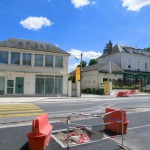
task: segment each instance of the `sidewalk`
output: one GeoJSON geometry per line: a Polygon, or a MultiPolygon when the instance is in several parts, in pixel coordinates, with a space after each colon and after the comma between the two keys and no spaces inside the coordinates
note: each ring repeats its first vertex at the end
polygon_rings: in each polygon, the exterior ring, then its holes
{"type": "MultiPolygon", "coordinates": [[[[15,96],[11,97],[7,97],[9,96],[4,97],[0,97],[0,104],[7,103],[29,103],[44,102],[56,102],[71,101],[81,101],[79,100],[85,101],[92,100],[93,98],[97,99],[96,98],[102,99],[103,98],[107,98],[107,99],[111,98],[115,98],[117,96],[113,95],[98,95],[86,94],[82,94],[82,96],[80,97],[69,97],[65,96],[53,97],[48,97],[44,96],[46,97],[36,96],[38,97],[32,96],[26,96],[16,97],[18,96],[14,97],[15,96]]],[[[143,96],[150,95],[149,93],[141,93],[137,94],[134,95],[138,96],[143,96]]]]}
{"type": "Polygon", "coordinates": [[[89,100],[93,98],[111,98],[115,96],[105,95],[94,95],[82,94],[82,97],[69,97],[65,96],[55,97],[45,97],[47,96],[43,97],[28,96],[22,97],[24,96],[20,97],[15,96],[17,97],[0,97],[0,103],[30,103],[34,102],[32,103],[37,102],[52,102],[67,101],[72,101],[83,100],[87,101],[85,100],[89,100]]]}

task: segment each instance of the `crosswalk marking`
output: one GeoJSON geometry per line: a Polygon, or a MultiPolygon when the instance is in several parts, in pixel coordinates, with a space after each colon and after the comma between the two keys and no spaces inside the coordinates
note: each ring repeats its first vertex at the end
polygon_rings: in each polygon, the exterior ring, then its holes
{"type": "Polygon", "coordinates": [[[33,104],[4,104],[0,105],[0,118],[10,118],[19,117],[32,116],[36,116],[40,115],[44,113],[44,111],[37,106],[33,104]]]}

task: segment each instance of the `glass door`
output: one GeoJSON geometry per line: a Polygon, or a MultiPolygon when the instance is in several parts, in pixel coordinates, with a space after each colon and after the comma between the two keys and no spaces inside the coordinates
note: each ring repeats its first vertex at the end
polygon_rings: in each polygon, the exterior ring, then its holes
{"type": "Polygon", "coordinates": [[[23,94],[24,90],[24,78],[22,77],[16,77],[15,93],[18,94],[23,94]]]}
{"type": "Polygon", "coordinates": [[[4,95],[5,83],[5,77],[0,77],[0,95],[4,95]]]}
{"type": "Polygon", "coordinates": [[[47,76],[45,80],[45,94],[50,95],[50,94],[54,94],[54,76],[47,76]]]}
{"type": "Polygon", "coordinates": [[[7,94],[13,94],[14,88],[14,80],[7,80],[7,94]]]}
{"type": "Polygon", "coordinates": [[[35,93],[38,94],[44,94],[44,90],[45,92],[44,87],[44,78],[36,78],[36,84],[35,93]]]}

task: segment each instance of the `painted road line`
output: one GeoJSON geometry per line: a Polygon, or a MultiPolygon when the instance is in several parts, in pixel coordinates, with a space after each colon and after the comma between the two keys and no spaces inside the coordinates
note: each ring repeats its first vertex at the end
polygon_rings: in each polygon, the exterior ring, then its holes
{"type": "Polygon", "coordinates": [[[10,118],[19,117],[32,116],[36,116],[40,115],[44,113],[44,111],[37,106],[33,104],[2,104],[4,105],[0,105],[0,118],[10,118]]]}
{"type": "Polygon", "coordinates": [[[0,118],[12,118],[19,117],[32,116],[38,116],[44,113],[26,113],[24,114],[14,114],[4,115],[0,115],[0,118]]]}
{"type": "Polygon", "coordinates": [[[9,110],[7,111],[12,110],[10,111],[17,110],[36,110],[41,108],[0,108],[0,111],[4,111],[9,110]]]}
{"type": "MultiPolygon", "coordinates": [[[[21,113],[34,112],[45,112],[42,110],[33,110],[23,111],[19,110],[21,111],[12,111],[11,114],[17,114],[21,113]]],[[[10,112],[0,112],[0,115],[10,114],[10,112]]]]}
{"type": "Polygon", "coordinates": [[[146,125],[140,126],[129,128],[127,129],[129,130],[137,129],[141,128],[150,127],[150,124],[146,125]]]}

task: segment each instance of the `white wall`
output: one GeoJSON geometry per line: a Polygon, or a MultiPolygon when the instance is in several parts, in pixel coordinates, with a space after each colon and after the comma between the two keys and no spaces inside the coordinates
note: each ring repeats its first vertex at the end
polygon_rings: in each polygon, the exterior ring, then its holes
{"type": "Polygon", "coordinates": [[[34,95],[35,93],[35,74],[26,74],[24,78],[24,94],[27,95],[34,95]]]}
{"type": "Polygon", "coordinates": [[[68,93],[68,75],[69,74],[63,76],[63,95],[66,95],[67,97],[68,93]]]}
{"type": "Polygon", "coordinates": [[[103,78],[112,79],[110,80],[114,79],[116,80],[119,79],[123,79],[123,74],[115,74],[103,73],[99,73],[99,83],[103,83],[103,78]]]}
{"type": "Polygon", "coordinates": [[[147,70],[149,73],[150,69],[150,57],[139,55],[129,54],[123,53],[121,57],[121,68],[125,69],[125,70],[130,70],[137,71],[137,61],[140,61],[140,70],[142,71],[146,71],[145,68],[145,62],[147,62],[148,66],[148,70],[147,70]],[[129,69],[128,66],[128,59],[132,60],[131,61],[131,68],[129,69]]]}
{"type": "Polygon", "coordinates": [[[82,82],[82,89],[89,88],[98,88],[98,71],[89,71],[87,72],[82,72],[82,77],[83,75],[82,82]]]}

